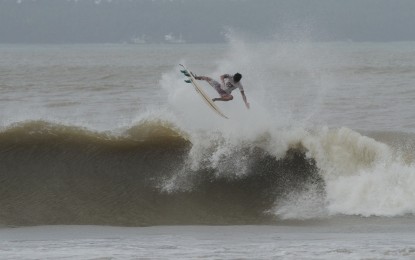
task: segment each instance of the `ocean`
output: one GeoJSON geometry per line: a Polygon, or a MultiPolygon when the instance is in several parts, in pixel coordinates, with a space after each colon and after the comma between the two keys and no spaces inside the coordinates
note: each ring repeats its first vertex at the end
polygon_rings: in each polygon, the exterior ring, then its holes
{"type": "MultiPolygon", "coordinates": [[[[366,259],[415,259],[415,43],[409,42],[371,43],[339,42],[323,43],[306,41],[253,43],[234,38],[225,44],[146,44],[0,45],[0,259],[366,259]],[[180,72],[180,62],[196,73],[218,79],[221,74],[240,72],[250,109],[246,108],[237,89],[232,102],[216,102],[229,119],[220,117],[210,110],[180,72]]],[[[207,83],[200,83],[212,98],[218,96],[207,83]]]]}

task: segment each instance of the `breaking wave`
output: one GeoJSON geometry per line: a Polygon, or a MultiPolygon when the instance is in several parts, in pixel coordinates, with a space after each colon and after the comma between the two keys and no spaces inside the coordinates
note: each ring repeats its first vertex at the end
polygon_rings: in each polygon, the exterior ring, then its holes
{"type": "MultiPolygon", "coordinates": [[[[246,224],[278,223],[278,221],[333,218],[343,215],[396,217],[415,214],[415,134],[397,132],[411,130],[412,103],[407,97],[400,107],[391,106],[389,117],[380,106],[388,106],[397,99],[388,97],[393,88],[388,84],[378,89],[378,73],[392,70],[381,65],[390,60],[389,51],[370,68],[372,74],[355,79],[359,84],[340,84],[368,68],[366,63],[349,57],[363,53],[360,48],[350,52],[349,45],[313,45],[302,39],[301,31],[297,43],[281,41],[253,44],[231,33],[228,46],[174,48],[156,55],[157,48],[148,55],[148,49],[129,49],[120,56],[118,51],[108,60],[108,49],[99,50],[91,59],[97,62],[96,66],[83,66],[85,50],[70,52],[80,66],[75,74],[66,72],[74,68],[72,63],[59,63],[69,78],[55,78],[58,72],[53,64],[45,69],[44,64],[49,62],[49,54],[27,68],[41,72],[42,77],[28,77],[24,70],[7,89],[0,132],[0,225],[84,224],[105,225],[246,224]],[[174,64],[186,64],[195,74],[215,77],[238,70],[244,75],[243,83],[251,108],[247,110],[238,92],[232,102],[217,104],[230,119],[225,121],[210,111],[189,85],[183,83],[183,76],[174,64]],[[374,97],[384,90],[383,99],[355,99],[355,91],[365,85],[376,86],[376,93],[370,87],[360,94],[374,97]],[[391,132],[375,132],[370,129],[396,129],[391,132]],[[20,86],[32,86],[34,80],[40,85],[36,88],[20,86]],[[357,131],[350,128],[362,128],[370,131],[357,131]],[[61,81],[65,83],[56,88],[54,84],[61,81]],[[14,95],[19,87],[22,96],[14,95]]],[[[218,94],[201,80],[200,84],[212,98],[218,94]]],[[[391,71],[390,85],[405,79],[391,71]]],[[[403,95],[412,90],[401,88],[403,95]]]]}
{"type": "Polygon", "coordinates": [[[233,138],[220,132],[198,130],[187,132],[168,120],[143,120],[130,127],[111,132],[98,132],[80,127],[42,121],[31,121],[14,124],[2,129],[0,133],[0,225],[83,224],[131,225],[135,226],[169,224],[238,224],[271,223],[284,219],[303,219],[328,217],[336,215],[389,216],[411,214],[415,212],[413,187],[415,183],[414,148],[413,136],[396,133],[373,133],[371,138],[346,128],[332,129],[324,128],[319,130],[291,129],[268,130],[246,139],[237,137],[233,138]],[[403,141],[407,146],[401,150],[403,141]]]}

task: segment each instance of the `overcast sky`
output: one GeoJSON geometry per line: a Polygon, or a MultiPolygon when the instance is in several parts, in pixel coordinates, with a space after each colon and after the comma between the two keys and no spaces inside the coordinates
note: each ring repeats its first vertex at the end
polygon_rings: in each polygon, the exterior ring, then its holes
{"type": "Polygon", "coordinates": [[[143,40],[148,42],[185,41],[191,43],[203,43],[221,42],[225,40],[224,33],[230,28],[241,32],[255,39],[273,39],[288,40],[299,35],[318,41],[404,41],[415,40],[415,0],[100,0],[0,0],[0,43],[114,43],[131,42],[134,37],[138,43],[143,40]]]}

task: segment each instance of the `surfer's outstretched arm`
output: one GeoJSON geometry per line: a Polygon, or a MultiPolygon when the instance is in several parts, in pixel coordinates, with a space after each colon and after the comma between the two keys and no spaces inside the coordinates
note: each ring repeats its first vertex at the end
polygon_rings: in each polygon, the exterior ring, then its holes
{"type": "Polygon", "coordinates": [[[250,107],[250,105],[247,101],[247,99],[244,92],[245,91],[241,91],[241,94],[247,108],[248,110],[250,107]]]}

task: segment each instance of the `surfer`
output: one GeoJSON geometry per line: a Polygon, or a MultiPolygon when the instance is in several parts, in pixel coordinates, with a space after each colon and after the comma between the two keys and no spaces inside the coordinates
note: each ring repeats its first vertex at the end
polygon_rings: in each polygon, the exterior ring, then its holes
{"type": "Polygon", "coordinates": [[[237,88],[240,90],[243,100],[245,104],[249,110],[250,106],[245,95],[243,87],[240,81],[242,77],[241,73],[237,73],[233,75],[233,76],[229,74],[225,74],[220,76],[220,81],[221,79],[222,84],[217,81],[212,79],[212,78],[205,76],[195,76],[196,81],[197,80],[204,80],[208,82],[218,93],[220,96],[220,98],[215,98],[211,100],[213,101],[228,101],[233,100],[233,95],[232,97],[231,92],[237,88]]]}

